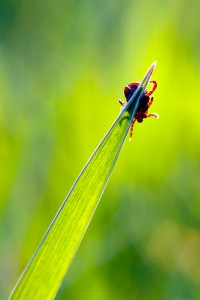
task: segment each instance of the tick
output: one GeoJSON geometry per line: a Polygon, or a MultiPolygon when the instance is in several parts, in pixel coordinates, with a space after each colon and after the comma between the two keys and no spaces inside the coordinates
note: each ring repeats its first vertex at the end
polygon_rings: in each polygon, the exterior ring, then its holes
{"type": "MultiPolygon", "coordinates": [[[[153,101],[153,97],[150,97],[156,89],[157,87],[157,82],[153,80],[151,80],[150,83],[154,85],[150,91],[145,90],[144,95],[141,97],[139,105],[137,111],[133,120],[131,124],[130,131],[130,140],[132,139],[133,129],[133,128],[135,121],[139,122],[140,124],[145,118],[154,117],[159,118],[159,116],[157,114],[153,113],[148,114],[148,110],[151,105],[152,105],[153,101]]],[[[140,83],[136,82],[135,82],[128,84],[124,89],[124,94],[127,102],[128,102],[136,90],[140,83]]],[[[125,103],[121,100],[119,100],[120,105],[125,106],[125,103]]]]}

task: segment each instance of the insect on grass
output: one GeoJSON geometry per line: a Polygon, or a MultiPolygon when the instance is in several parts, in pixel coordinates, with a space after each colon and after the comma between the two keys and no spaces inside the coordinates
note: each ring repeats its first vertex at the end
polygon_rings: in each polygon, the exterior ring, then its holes
{"type": "MultiPolygon", "coordinates": [[[[132,139],[134,123],[136,121],[140,123],[146,118],[153,117],[159,118],[159,115],[155,113],[150,113],[149,115],[148,111],[153,102],[153,97],[149,97],[153,94],[157,87],[157,82],[153,80],[150,81],[150,82],[153,86],[151,90],[149,91],[146,89],[143,96],[141,97],[139,105],[137,111],[133,120],[131,124],[130,131],[130,140],[132,139]]],[[[129,101],[134,93],[138,87],[140,83],[138,82],[133,82],[124,87],[124,94],[127,102],[129,101]]],[[[121,100],[119,100],[120,105],[124,107],[126,103],[121,100]]]]}

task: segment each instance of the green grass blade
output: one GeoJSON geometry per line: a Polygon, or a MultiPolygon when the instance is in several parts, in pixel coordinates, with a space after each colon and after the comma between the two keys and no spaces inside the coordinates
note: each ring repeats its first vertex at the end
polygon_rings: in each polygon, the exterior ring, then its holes
{"type": "Polygon", "coordinates": [[[10,299],[30,300],[45,299],[53,299],[57,292],[81,241],[87,228],[104,190],[130,127],[131,122],[137,110],[140,98],[143,94],[155,67],[155,62],[149,70],[134,94],[124,108],[93,154],[80,174],[58,212],[52,222],[31,260],[21,276],[12,293],[10,299]]]}

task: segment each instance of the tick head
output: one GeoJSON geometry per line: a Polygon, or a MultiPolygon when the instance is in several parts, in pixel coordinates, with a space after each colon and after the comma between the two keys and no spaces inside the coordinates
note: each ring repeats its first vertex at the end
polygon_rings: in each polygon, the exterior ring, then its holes
{"type": "Polygon", "coordinates": [[[129,84],[124,88],[124,94],[127,102],[128,102],[133,94],[136,90],[139,85],[139,84],[138,82],[134,82],[129,84]]]}

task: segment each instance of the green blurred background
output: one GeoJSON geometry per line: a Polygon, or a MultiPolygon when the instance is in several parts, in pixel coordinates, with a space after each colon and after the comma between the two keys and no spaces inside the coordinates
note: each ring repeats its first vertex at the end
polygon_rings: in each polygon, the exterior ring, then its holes
{"type": "Polygon", "coordinates": [[[144,123],[135,125],[132,143],[126,141],[110,181],[70,270],[63,283],[56,299],[98,300],[123,299],[172,299],[177,300],[200,299],[200,91],[200,4],[199,0],[144,1],[120,0],[52,0],[48,1],[30,0],[0,0],[0,157],[1,163],[0,188],[0,299],[5,299],[35,250],[43,235],[81,169],[120,111],[118,99],[123,97],[123,87],[131,81],[140,81],[153,61],[157,59],[157,67],[152,78],[158,81],[158,88],[154,94],[155,100],[150,111],[159,113],[160,119],[148,119],[144,123]]]}

